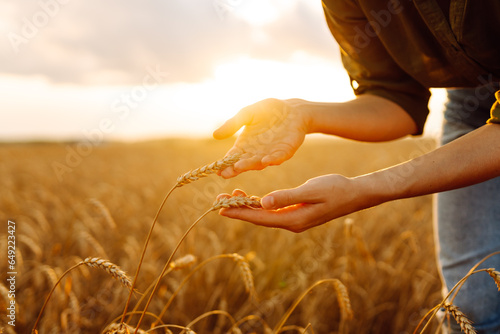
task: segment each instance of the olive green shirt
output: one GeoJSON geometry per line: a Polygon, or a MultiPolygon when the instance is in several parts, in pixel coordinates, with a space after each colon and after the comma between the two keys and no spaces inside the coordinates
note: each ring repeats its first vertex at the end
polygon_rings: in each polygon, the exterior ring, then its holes
{"type": "MultiPolygon", "coordinates": [[[[328,26],[340,46],[343,64],[349,75],[353,89],[356,95],[367,93],[384,97],[400,105],[415,121],[421,134],[428,114],[429,87],[475,87],[499,81],[500,75],[500,0],[476,0],[472,1],[460,0],[406,0],[322,0],[328,26]]],[[[495,94],[497,101],[492,107],[489,123],[500,123],[500,91],[495,94]]]]}

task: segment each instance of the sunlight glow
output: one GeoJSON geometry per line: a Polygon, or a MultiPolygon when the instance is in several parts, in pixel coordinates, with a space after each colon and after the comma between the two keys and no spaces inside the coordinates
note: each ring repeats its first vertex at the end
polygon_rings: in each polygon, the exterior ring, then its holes
{"type": "MultiPolygon", "coordinates": [[[[5,94],[2,107],[3,120],[0,124],[0,140],[86,139],[86,133],[95,133],[103,121],[108,120],[111,130],[102,135],[107,139],[132,140],[181,136],[208,137],[219,126],[242,108],[266,98],[272,97],[281,99],[300,98],[311,101],[332,102],[346,101],[354,97],[345,71],[337,64],[310,55],[304,52],[295,52],[287,62],[282,62],[244,57],[217,66],[211,78],[198,83],[177,83],[158,86],[147,93],[144,99],[135,100],[133,106],[125,110],[125,97],[132,95],[137,86],[86,86],[55,85],[41,78],[0,77],[0,86],[5,94]]],[[[441,90],[434,90],[431,102],[431,113],[426,132],[432,134],[438,133],[444,95],[441,90]]]]}
{"type": "Polygon", "coordinates": [[[295,5],[297,1],[289,0],[258,0],[246,1],[240,0],[238,1],[232,1],[237,3],[233,7],[235,16],[255,26],[262,26],[271,23],[280,17],[288,9],[295,5]]]}
{"type": "Polygon", "coordinates": [[[270,97],[282,99],[295,98],[317,101],[333,101],[337,102],[349,100],[354,97],[344,70],[336,65],[300,52],[296,52],[287,63],[281,62],[244,57],[229,63],[222,64],[217,67],[213,79],[202,83],[205,98],[189,100],[190,109],[195,110],[203,109],[220,123],[233,115],[240,109],[245,106],[270,97]],[[211,104],[205,104],[209,99],[211,104]]]}

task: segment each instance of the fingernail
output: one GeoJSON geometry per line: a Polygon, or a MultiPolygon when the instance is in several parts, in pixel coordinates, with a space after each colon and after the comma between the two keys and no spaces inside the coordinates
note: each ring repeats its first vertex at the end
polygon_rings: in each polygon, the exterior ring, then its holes
{"type": "Polygon", "coordinates": [[[274,198],[271,196],[267,196],[262,199],[262,204],[263,208],[267,209],[271,209],[274,208],[274,198]]]}

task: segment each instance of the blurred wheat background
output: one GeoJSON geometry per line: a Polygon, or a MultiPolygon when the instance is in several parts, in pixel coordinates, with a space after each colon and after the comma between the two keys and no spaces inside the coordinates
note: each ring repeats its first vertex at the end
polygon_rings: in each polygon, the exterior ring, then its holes
{"type": "MultiPolygon", "coordinates": [[[[164,323],[185,326],[198,316],[213,310],[227,311],[237,320],[254,315],[240,327],[241,333],[265,333],[260,317],[273,329],[290,305],[310,286],[320,279],[337,278],[344,283],[350,295],[354,318],[345,325],[345,333],[411,333],[425,313],[441,301],[439,276],[436,269],[432,228],[432,196],[426,196],[389,203],[342,218],[300,234],[260,227],[222,217],[214,212],[205,217],[182,244],[175,258],[192,253],[199,262],[220,254],[237,253],[249,260],[254,277],[257,299],[249,298],[236,263],[224,258],[212,261],[191,276],[162,319],[164,323]]],[[[165,194],[174,184],[178,175],[223,157],[232,143],[209,140],[168,140],[133,143],[110,143],[97,146],[59,180],[54,171],[53,162],[65,163],[69,144],[5,144],[0,146],[0,249],[7,250],[7,219],[16,221],[17,264],[16,301],[18,306],[16,327],[7,326],[5,314],[8,299],[0,294],[0,326],[7,333],[29,333],[47,294],[58,278],[65,270],[88,257],[100,257],[110,260],[133,277],[150,224],[165,194]]],[[[176,243],[191,223],[210,207],[218,194],[239,188],[251,195],[262,196],[273,190],[296,186],[315,176],[334,172],[354,177],[424,154],[436,145],[433,139],[406,139],[382,144],[369,144],[333,139],[309,138],[289,162],[262,171],[248,172],[228,181],[213,175],[174,191],[159,218],[138,279],[137,291],[143,292],[157,277],[176,243]]],[[[129,291],[101,270],[80,266],[64,278],[49,302],[38,328],[40,333],[99,333],[122,313],[129,291]]],[[[287,321],[290,334],[310,325],[314,333],[339,333],[340,311],[332,286],[319,286],[305,297],[287,321]]],[[[181,281],[189,274],[191,267],[170,273],[163,280],[149,311],[158,314],[181,281]]],[[[197,333],[225,333],[232,326],[225,316],[211,315],[191,327],[197,333]]],[[[0,265],[2,284],[6,284],[7,262],[2,254],[0,265]]],[[[141,328],[147,328],[155,320],[147,317],[141,328]]],[[[132,306],[138,301],[140,294],[136,293],[132,300],[132,306]]]]}

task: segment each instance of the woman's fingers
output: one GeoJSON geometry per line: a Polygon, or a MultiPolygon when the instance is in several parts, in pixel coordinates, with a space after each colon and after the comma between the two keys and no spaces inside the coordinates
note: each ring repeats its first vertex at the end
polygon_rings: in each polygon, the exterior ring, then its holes
{"type": "Polygon", "coordinates": [[[213,132],[213,137],[216,139],[225,139],[231,136],[237,132],[240,128],[251,123],[253,118],[252,110],[248,106],[242,109],[234,116],[226,121],[225,123],[213,132]]]}
{"type": "Polygon", "coordinates": [[[277,165],[281,164],[282,163],[288,159],[291,154],[290,153],[283,150],[277,150],[279,151],[275,151],[271,154],[265,156],[261,159],[261,163],[266,166],[277,165]]]}
{"type": "Polygon", "coordinates": [[[239,189],[235,189],[234,191],[233,189],[232,196],[244,196],[246,197],[247,195],[244,191],[239,189]]]}
{"type": "Polygon", "coordinates": [[[222,199],[225,198],[230,198],[231,196],[231,195],[226,193],[223,193],[219,194],[216,198],[217,201],[222,199]]]}
{"type": "Polygon", "coordinates": [[[279,228],[291,231],[296,233],[301,232],[311,227],[311,219],[309,218],[315,211],[315,204],[296,204],[277,210],[254,209],[250,208],[227,208],[220,210],[220,214],[226,217],[250,222],[256,225],[275,228],[279,228]]]}
{"type": "Polygon", "coordinates": [[[280,209],[295,205],[306,203],[311,204],[315,204],[316,202],[311,195],[310,184],[307,183],[295,188],[274,191],[270,193],[262,198],[262,204],[264,209],[269,210],[273,210],[280,209]]]}
{"type": "Polygon", "coordinates": [[[261,163],[262,155],[254,155],[246,154],[247,157],[244,156],[232,166],[226,168],[219,174],[225,178],[230,178],[236,176],[241,173],[250,170],[261,170],[267,167],[261,163]]]}

